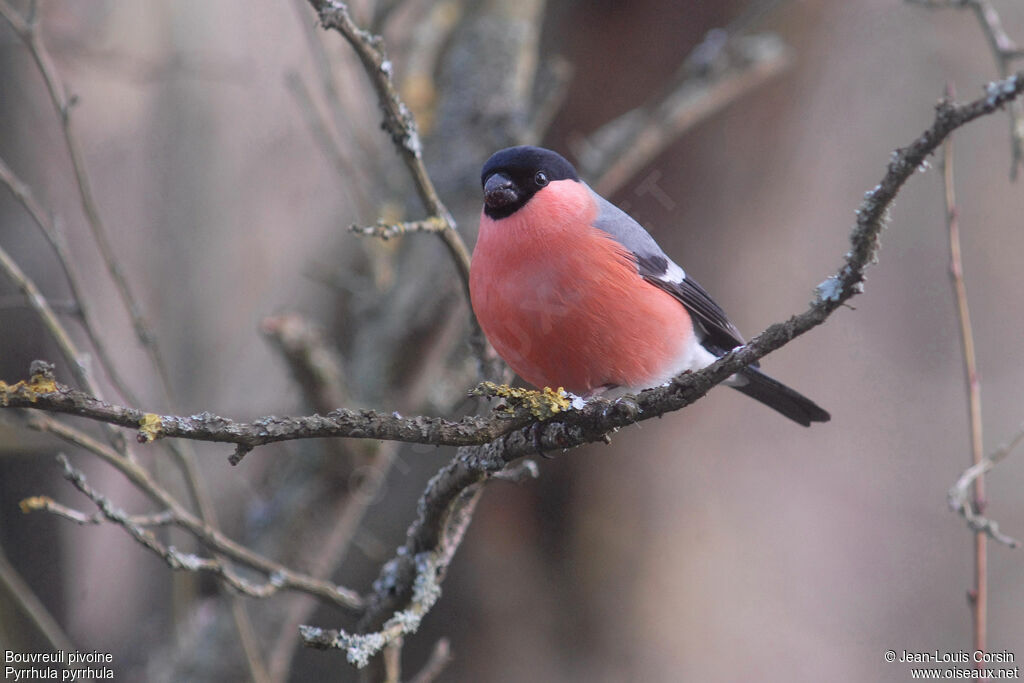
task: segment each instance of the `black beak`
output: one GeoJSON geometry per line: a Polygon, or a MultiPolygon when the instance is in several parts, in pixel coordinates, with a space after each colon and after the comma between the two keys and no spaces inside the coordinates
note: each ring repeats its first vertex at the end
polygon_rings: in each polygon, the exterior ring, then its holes
{"type": "Polygon", "coordinates": [[[516,202],[519,198],[517,188],[511,179],[507,176],[501,173],[494,173],[488,177],[484,185],[484,196],[486,206],[491,209],[500,209],[508,206],[516,202]]]}

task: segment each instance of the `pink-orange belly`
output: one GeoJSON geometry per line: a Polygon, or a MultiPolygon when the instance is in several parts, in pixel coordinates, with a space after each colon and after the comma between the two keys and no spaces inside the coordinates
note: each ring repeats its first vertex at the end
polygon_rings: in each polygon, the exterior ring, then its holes
{"type": "Polygon", "coordinates": [[[513,250],[507,244],[489,244],[483,230],[474,255],[471,283],[472,304],[485,334],[505,361],[526,381],[536,386],[562,387],[579,395],[606,385],[641,388],[665,381],[678,369],[679,360],[692,343],[693,327],[686,309],[673,297],[643,280],[618,244],[599,230],[588,228],[591,232],[563,244],[546,239],[543,245],[519,242],[513,250]]]}

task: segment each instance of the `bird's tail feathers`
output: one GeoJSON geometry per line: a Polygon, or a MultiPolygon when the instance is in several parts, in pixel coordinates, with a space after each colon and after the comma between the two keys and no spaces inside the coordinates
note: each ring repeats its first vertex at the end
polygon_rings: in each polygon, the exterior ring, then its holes
{"type": "Polygon", "coordinates": [[[812,422],[826,422],[830,420],[830,414],[811,400],[753,367],[745,367],[737,373],[739,381],[731,382],[730,386],[804,426],[810,426],[812,422]]]}

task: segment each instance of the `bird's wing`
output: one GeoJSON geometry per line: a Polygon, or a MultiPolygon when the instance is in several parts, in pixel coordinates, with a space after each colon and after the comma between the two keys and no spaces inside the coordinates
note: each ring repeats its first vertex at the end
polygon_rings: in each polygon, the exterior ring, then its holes
{"type": "Polygon", "coordinates": [[[670,294],[683,304],[693,317],[695,326],[703,334],[702,343],[718,355],[744,343],[742,336],[739,331],[729,320],[723,310],[696,281],[686,275],[685,271],[668,257],[649,233],[629,215],[596,193],[591,190],[599,210],[593,226],[606,232],[622,245],[635,260],[638,272],[647,281],[670,294]]]}

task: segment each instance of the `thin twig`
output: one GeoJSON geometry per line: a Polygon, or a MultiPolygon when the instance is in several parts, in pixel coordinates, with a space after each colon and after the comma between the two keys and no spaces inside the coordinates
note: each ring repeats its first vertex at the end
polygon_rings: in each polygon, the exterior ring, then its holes
{"type": "MultiPolygon", "coordinates": [[[[90,515],[59,503],[46,496],[34,496],[20,501],[19,506],[22,512],[45,511],[81,525],[99,525],[104,523],[105,517],[101,511],[90,515]]],[[[130,523],[139,527],[163,526],[172,525],[175,521],[172,512],[166,511],[147,515],[128,515],[124,518],[130,523]]]]}
{"type": "MultiPolygon", "coordinates": [[[[943,144],[942,164],[945,208],[950,252],[950,274],[959,323],[968,401],[972,465],[977,466],[983,459],[982,407],[973,333],[963,271],[959,230],[959,211],[955,193],[954,172],[953,139],[951,134],[943,144]]],[[[987,566],[987,536],[979,531],[973,537],[974,555],[974,577],[973,588],[968,592],[973,624],[973,644],[975,651],[985,651],[988,597],[987,566]]],[[[973,510],[980,513],[984,504],[984,479],[980,473],[974,479],[974,497],[970,504],[973,510]]],[[[952,96],[952,86],[947,85],[947,97],[952,96]]]]}
{"type": "Polygon", "coordinates": [[[47,642],[50,650],[69,652],[75,649],[71,640],[25,580],[20,575],[7,559],[1,547],[0,550],[0,585],[5,588],[12,602],[19,607],[36,629],[47,642]]]}
{"type": "Polygon", "coordinates": [[[606,196],[614,193],[672,142],[695,125],[752,90],[771,80],[788,68],[792,61],[789,51],[776,35],[743,36],[749,20],[728,29],[711,31],[686,59],[677,83],[654,99],[606,124],[579,145],[578,156],[582,173],[592,179],[595,190],[606,196]]]}
{"type": "Polygon", "coordinates": [[[411,557],[443,547],[453,552],[454,537],[445,537],[444,531],[456,523],[468,523],[464,501],[480,494],[481,484],[519,457],[543,450],[570,448],[587,439],[595,442],[615,428],[692,402],[732,373],[825,321],[830,314],[863,290],[865,269],[877,259],[881,232],[888,220],[888,210],[905,183],[953,130],[995,111],[1024,92],[1024,73],[1012,78],[987,85],[985,96],[962,106],[943,99],[937,106],[933,124],[907,147],[896,150],[880,183],[866,194],[857,212],[857,221],[850,235],[851,247],[839,272],[818,285],[818,297],[807,311],[772,326],[745,345],[735,349],[707,368],[675,378],[669,386],[641,392],[634,403],[622,399],[603,410],[604,417],[586,427],[574,421],[594,407],[591,403],[580,411],[571,411],[527,429],[513,431],[481,447],[460,449],[455,458],[432,478],[418,504],[418,513],[408,531],[406,543],[381,571],[369,607],[359,625],[375,631],[390,615],[398,614],[410,598],[411,588],[416,572],[411,557]]]}
{"type": "Polygon", "coordinates": [[[101,218],[72,122],[71,111],[77,100],[68,96],[66,88],[61,80],[51,57],[40,37],[37,24],[26,21],[4,0],[0,0],[0,13],[28,49],[44,81],[48,94],[60,120],[64,140],[75,177],[83,212],[98,248],[119,294],[132,320],[136,334],[158,372],[162,385],[168,389],[171,385],[170,378],[155,338],[129,285],[114,251],[108,232],[101,218]]]}
{"type": "Polygon", "coordinates": [[[294,571],[257,553],[227,537],[216,528],[191,513],[163,488],[138,464],[121,456],[113,450],[85,434],[46,415],[35,414],[27,417],[25,423],[29,428],[51,434],[64,441],[78,446],[99,457],[127,477],[130,482],[160,507],[170,512],[174,519],[174,525],[185,530],[213,551],[266,574],[269,579],[264,589],[269,595],[281,590],[295,590],[311,594],[347,610],[358,611],[362,606],[362,599],[355,592],[328,581],[323,581],[294,571]]]}
{"type": "Polygon", "coordinates": [[[435,445],[481,445],[499,441],[504,458],[513,459],[534,452],[537,446],[556,451],[599,440],[615,429],[680,409],[704,396],[714,385],[825,321],[830,314],[863,289],[864,270],[877,254],[880,234],[889,208],[902,186],[953,130],[1006,105],[1024,91],[1024,73],[987,85],[985,96],[962,106],[943,99],[937,106],[934,124],[909,146],[895,151],[883,180],[862,201],[851,237],[852,246],[841,269],[818,286],[818,296],[807,311],[773,325],[745,345],[736,348],[707,368],[675,378],[669,385],[641,392],[636,398],[612,403],[592,401],[579,410],[566,410],[537,426],[529,411],[511,416],[499,414],[486,418],[469,416],[457,421],[421,416],[410,418],[373,411],[338,409],[325,416],[285,417],[268,416],[249,424],[205,413],[190,416],[154,415],[137,409],[105,403],[83,393],[60,385],[49,393],[7,389],[0,404],[73,414],[140,430],[137,437],[144,441],[164,436],[236,444],[232,462],[237,463],[251,448],[268,443],[295,439],[333,437],[369,438],[435,445]]]}
{"type": "Polygon", "coordinates": [[[393,64],[387,57],[380,37],[358,27],[352,19],[347,6],[336,0],[309,0],[325,29],[333,29],[342,34],[356,52],[377,93],[384,116],[383,124],[410,171],[418,194],[429,216],[443,220],[447,227],[438,232],[454,261],[468,299],[470,253],[457,231],[455,220],[440,198],[422,160],[422,147],[415,123],[409,110],[399,96],[393,81],[393,64]]]}
{"type": "MultiPolygon", "coordinates": [[[[95,242],[122,301],[132,321],[135,332],[159,378],[164,395],[169,404],[174,404],[172,383],[157,341],[146,320],[116,256],[107,230],[101,218],[72,122],[71,110],[77,99],[69,96],[50,55],[43,44],[34,15],[27,21],[4,0],[0,0],[0,13],[27,47],[39,71],[60,121],[64,140],[75,178],[83,211],[95,242]]],[[[191,452],[172,445],[171,453],[179,468],[202,519],[214,524],[216,520],[211,500],[197,474],[191,452]]],[[[89,334],[105,365],[113,366],[97,336],[89,334]]],[[[257,676],[262,666],[248,661],[252,675],[257,676]]],[[[83,385],[95,396],[99,393],[86,381],[83,385]]],[[[239,631],[252,630],[248,625],[239,624],[239,631]]],[[[123,442],[113,441],[127,455],[123,442]]],[[[69,282],[75,283],[69,271],[69,282]]],[[[129,398],[132,393],[121,391],[129,398]]],[[[127,386],[118,380],[123,390],[127,386]]],[[[112,379],[116,378],[116,373],[111,373],[112,379]]]]}
{"type": "Polygon", "coordinates": [[[1024,424],[1008,443],[1002,445],[978,463],[966,469],[948,493],[948,501],[951,508],[965,519],[969,528],[980,535],[984,534],[1000,543],[1015,548],[1021,545],[1019,541],[1002,533],[997,522],[981,515],[969,500],[971,487],[977,478],[990,470],[1013,451],[1024,439],[1024,424]]]}
{"type": "Polygon", "coordinates": [[[290,71],[286,76],[286,84],[296,101],[305,118],[307,125],[317,145],[331,163],[342,182],[338,186],[348,200],[355,204],[361,213],[369,211],[369,203],[366,199],[369,195],[365,186],[365,173],[359,170],[341,146],[314,102],[307,87],[299,74],[290,71]]]}
{"type": "MultiPolygon", "coordinates": [[[[1001,18],[989,0],[907,0],[907,2],[934,9],[945,8],[972,9],[985,36],[997,65],[999,77],[1004,79],[1011,73],[1015,60],[1024,59],[1024,51],[1009,37],[1002,24],[1001,18]]],[[[1009,116],[1011,147],[1011,161],[1010,176],[1011,180],[1016,180],[1019,168],[1024,167],[1024,103],[1017,101],[1009,104],[1009,116]]]]}
{"type": "MultiPolygon", "coordinates": [[[[351,141],[352,145],[361,155],[361,172],[356,174],[356,182],[363,183],[369,178],[379,177],[379,173],[367,173],[367,164],[376,165],[377,157],[368,136],[361,135],[359,131],[352,133],[352,114],[346,106],[347,98],[343,98],[341,93],[346,91],[343,85],[339,88],[339,75],[334,68],[334,60],[328,53],[322,33],[315,29],[315,23],[310,21],[308,10],[308,0],[293,0],[293,4],[304,38],[313,60],[315,69],[320,81],[320,88],[333,122],[333,134],[351,141]]],[[[348,75],[342,70],[340,75],[348,75]]]]}
{"type": "Polygon", "coordinates": [[[89,486],[83,473],[71,466],[66,456],[60,454],[57,459],[64,471],[65,478],[96,505],[105,519],[123,528],[133,539],[159,556],[173,569],[196,572],[208,572],[213,574],[230,587],[247,596],[257,598],[268,598],[278,593],[284,586],[283,576],[271,575],[265,583],[256,583],[244,578],[229,565],[216,558],[204,558],[193,554],[181,552],[173,546],[161,543],[152,532],[133,521],[133,516],[125,513],[114,505],[104,496],[89,486]]]}
{"type": "Polygon", "coordinates": [[[422,669],[413,677],[409,679],[409,683],[433,683],[440,675],[444,669],[453,659],[451,652],[450,641],[446,638],[441,638],[436,643],[427,661],[422,669]]]}
{"type": "Polygon", "coordinates": [[[351,233],[361,236],[375,237],[385,241],[409,233],[438,233],[447,229],[447,223],[441,218],[434,216],[423,220],[394,223],[389,223],[382,221],[373,226],[366,226],[352,225],[349,229],[351,233]]]}
{"type": "MultiPolygon", "coordinates": [[[[43,208],[35,198],[28,185],[22,181],[4,161],[0,158],[0,180],[11,192],[36,224],[53,250],[64,274],[70,290],[75,314],[95,351],[102,367],[118,392],[129,402],[137,403],[137,397],[120,375],[111,357],[101,336],[93,324],[90,308],[66,245],[65,241],[43,208]]],[[[90,383],[82,386],[84,390],[92,392],[98,391],[95,385],[90,383]]]]}
{"type": "Polygon", "coordinates": [[[84,388],[96,390],[89,372],[85,357],[72,339],[35,283],[20,267],[2,246],[0,246],[0,269],[6,276],[22,293],[29,306],[35,313],[59,349],[77,383],[84,388]]]}

